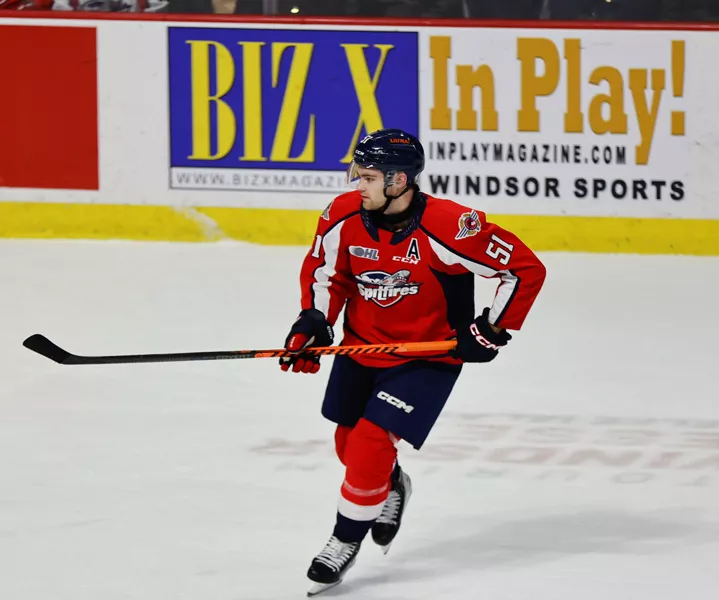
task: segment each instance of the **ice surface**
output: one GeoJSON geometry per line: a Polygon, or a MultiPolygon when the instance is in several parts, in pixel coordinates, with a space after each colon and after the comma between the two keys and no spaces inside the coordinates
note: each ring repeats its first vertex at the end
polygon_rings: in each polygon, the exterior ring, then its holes
{"type": "MultiPolygon", "coordinates": [[[[306,569],[331,532],[342,469],[333,454],[332,427],[318,413],[331,358],[317,376],[284,374],[273,359],[140,365],[60,366],[25,349],[20,342],[31,333],[42,333],[72,352],[87,354],[191,351],[280,347],[298,308],[298,269],[305,250],[232,243],[212,245],[93,242],[2,241],[0,247],[0,593],[2,600],[281,600],[304,597],[306,569]]],[[[439,423],[421,453],[402,446],[400,458],[413,479],[414,492],[402,531],[387,558],[368,539],[345,583],[325,596],[385,600],[463,599],[502,600],[716,600],[719,596],[719,349],[719,258],[546,254],[548,281],[526,324],[495,363],[467,366],[439,423]]],[[[494,284],[488,281],[477,290],[480,304],[492,298],[494,284]]]]}

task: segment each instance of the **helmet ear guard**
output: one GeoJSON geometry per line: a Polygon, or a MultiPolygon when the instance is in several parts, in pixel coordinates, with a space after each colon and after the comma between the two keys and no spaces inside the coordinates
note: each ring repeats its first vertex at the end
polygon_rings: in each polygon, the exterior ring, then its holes
{"type": "Polygon", "coordinates": [[[383,190],[385,197],[388,201],[388,205],[390,201],[395,199],[401,196],[405,193],[414,185],[414,181],[407,177],[407,182],[403,190],[396,195],[390,196],[387,192],[388,188],[395,184],[397,175],[402,171],[391,170],[385,173],[384,176],[384,186],[383,190]]]}

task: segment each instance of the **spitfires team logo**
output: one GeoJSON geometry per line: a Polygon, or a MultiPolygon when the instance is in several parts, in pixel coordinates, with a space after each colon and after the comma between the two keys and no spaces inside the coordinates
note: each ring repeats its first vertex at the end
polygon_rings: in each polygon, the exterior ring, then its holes
{"type": "Polygon", "coordinates": [[[355,276],[360,294],[366,301],[372,301],[382,308],[386,308],[395,304],[406,296],[415,295],[419,292],[419,283],[410,282],[410,270],[400,270],[393,274],[382,271],[367,271],[355,276]]]}
{"type": "Polygon", "coordinates": [[[480,230],[481,226],[478,214],[473,209],[471,212],[462,214],[459,219],[458,223],[459,227],[459,232],[455,238],[457,240],[476,235],[480,230]]]}

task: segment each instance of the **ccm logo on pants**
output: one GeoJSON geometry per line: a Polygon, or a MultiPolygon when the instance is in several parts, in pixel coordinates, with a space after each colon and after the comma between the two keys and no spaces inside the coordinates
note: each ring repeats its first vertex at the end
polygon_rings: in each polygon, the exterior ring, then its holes
{"type": "Polygon", "coordinates": [[[385,401],[391,405],[399,408],[403,410],[407,413],[411,413],[414,409],[414,407],[407,404],[403,401],[381,390],[377,395],[378,398],[385,401]]]}

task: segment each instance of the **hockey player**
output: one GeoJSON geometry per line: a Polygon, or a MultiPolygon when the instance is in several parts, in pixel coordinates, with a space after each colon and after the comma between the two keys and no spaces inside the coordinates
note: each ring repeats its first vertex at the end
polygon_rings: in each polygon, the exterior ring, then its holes
{"type": "Polygon", "coordinates": [[[334,530],[324,549],[313,559],[307,575],[313,584],[307,595],[314,595],[339,583],[353,563],[368,532],[385,553],[398,532],[411,492],[411,480],[398,464],[396,445],[401,439],[420,450],[442,410],[465,363],[491,362],[512,337],[508,330],[519,330],[543,285],[546,269],[532,251],[515,235],[488,221],[484,213],[447,200],[432,197],[419,190],[417,179],[425,164],[423,147],[414,136],[393,128],[372,133],[358,143],[348,173],[357,189],[337,197],[319,218],[315,239],[301,267],[301,310],[284,343],[293,356],[279,360],[283,371],[317,373],[320,359],[301,352],[307,347],[332,345],[334,323],[344,307],[343,344],[370,344],[457,339],[457,348],[448,354],[364,354],[335,357],[322,406],[322,416],[337,424],[335,436],[336,454],[345,467],[334,530]],[[474,281],[476,276],[499,279],[493,304],[477,316],[474,307],[474,281]]]}

